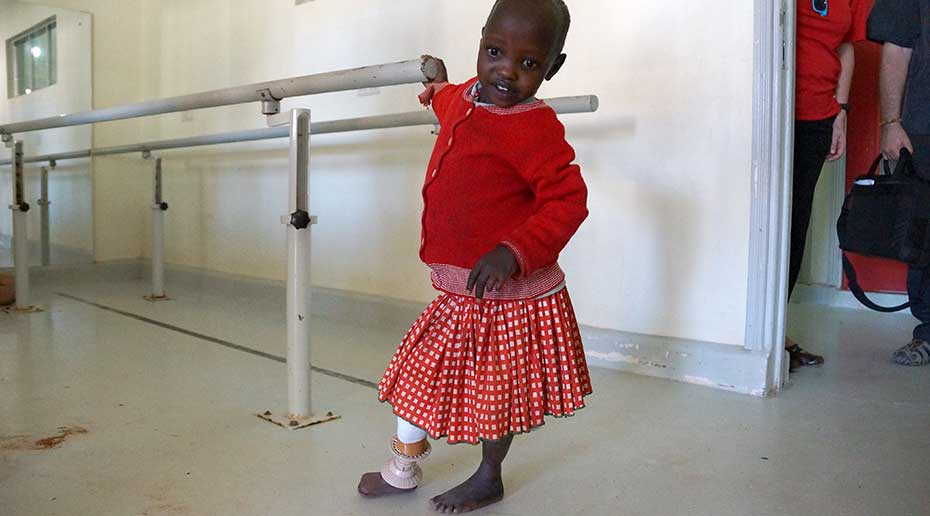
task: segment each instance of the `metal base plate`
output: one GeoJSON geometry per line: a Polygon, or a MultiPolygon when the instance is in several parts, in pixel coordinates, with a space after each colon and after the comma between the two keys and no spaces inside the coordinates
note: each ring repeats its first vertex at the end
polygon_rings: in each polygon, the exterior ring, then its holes
{"type": "Polygon", "coordinates": [[[146,295],[142,298],[150,302],[169,301],[174,299],[169,297],[167,295],[163,296],[160,296],[146,295]]]}
{"type": "Polygon", "coordinates": [[[1,308],[3,312],[13,314],[24,314],[39,313],[45,311],[40,307],[35,305],[24,308],[18,308],[12,305],[1,308]]]}
{"type": "Polygon", "coordinates": [[[323,423],[337,419],[341,417],[330,412],[324,414],[305,417],[301,416],[295,417],[288,415],[284,415],[274,414],[269,411],[256,414],[257,417],[289,430],[295,430],[323,423]]]}

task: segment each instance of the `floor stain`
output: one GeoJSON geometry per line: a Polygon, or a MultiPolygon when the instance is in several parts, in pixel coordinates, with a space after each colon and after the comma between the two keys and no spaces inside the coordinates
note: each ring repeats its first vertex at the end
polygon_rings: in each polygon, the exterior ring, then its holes
{"type": "Polygon", "coordinates": [[[0,436],[0,450],[6,451],[15,450],[46,450],[59,447],[68,439],[73,435],[89,433],[87,429],[79,426],[69,426],[65,427],[59,427],[58,434],[33,441],[31,436],[25,435],[5,436],[0,436]]]}
{"type": "Polygon", "coordinates": [[[174,515],[182,515],[191,514],[191,508],[187,503],[174,500],[174,496],[175,487],[173,481],[160,481],[146,488],[144,493],[148,500],[147,507],[141,512],[141,516],[174,515]]]}

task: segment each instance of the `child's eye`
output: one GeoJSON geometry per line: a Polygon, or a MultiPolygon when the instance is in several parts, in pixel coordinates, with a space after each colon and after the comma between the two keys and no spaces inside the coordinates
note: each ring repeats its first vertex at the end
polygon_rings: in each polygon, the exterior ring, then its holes
{"type": "Polygon", "coordinates": [[[534,69],[538,63],[534,60],[530,59],[526,59],[522,62],[522,66],[526,69],[534,69]]]}
{"type": "Polygon", "coordinates": [[[498,48],[494,47],[489,47],[487,50],[488,54],[492,57],[497,57],[500,55],[500,51],[498,48]]]}

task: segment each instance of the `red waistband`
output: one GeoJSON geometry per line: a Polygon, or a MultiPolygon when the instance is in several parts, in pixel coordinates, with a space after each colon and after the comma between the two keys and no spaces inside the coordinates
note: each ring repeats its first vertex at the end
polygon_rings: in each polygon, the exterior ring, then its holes
{"type": "MultiPolygon", "coordinates": [[[[548,267],[541,269],[526,277],[510,278],[499,291],[491,292],[485,292],[484,298],[498,300],[530,299],[538,297],[551,291],[560,285],[565,279],[564,273],[557,263],[548,267]]],[[[432,284],[436,289],[450,294],[475,297],[466,290],[468,278],[471,271],[465,268],[443,264],[430,264],[432,284]]]]}

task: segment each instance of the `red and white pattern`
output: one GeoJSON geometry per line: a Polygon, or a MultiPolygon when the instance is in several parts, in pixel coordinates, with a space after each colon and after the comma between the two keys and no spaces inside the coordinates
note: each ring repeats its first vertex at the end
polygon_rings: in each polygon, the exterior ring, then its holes
{"type": "MultiPolygon", "coordinates": [[[[512,300],[532,298],[538,297],[550,292],[564,282],[565,278],[564,273],[557,263],[548,267],[538,270],[529,276],[512,278],[506,281],[500,289],[493,292],[484,292],[484,298],[494,300],[512,300]]],[[[474,296],[467,291],[467,282],[471,273],[470,269],[444,264],[430,264],[431,280],[434,288],[447,293],[462,296],[474,296]]]]}
{"type": "MultiPolygon", "coordinates": [[[[527,102],[520,103],[509,107],[502,107],[482,103],[478,105],[492,113],[498,115],[511,115],[523,113],[548,106],[544,101],[538,99],[527,102]]],[[[463,93],[463,97],[467,102],[478,103],[478,91],[481,86],[477,78],[474,78],[470,83],[463,93]]]]}
{"type": "Polygon", "coordinates": [[[378,387],[380,400],[390,402],[396,415],[423,429],[435,440],[446,436],[449,443],[477,443],[481,440],[496,440],[513,433],[522,433],[544,424],[544,415],[569,416],[584,406],[584,397],[592,392],[591,385],[578,327],[567,290],[563,289],[545,298],[503,301],[442,294],[420,315],[399,346],[378,387]]]}

